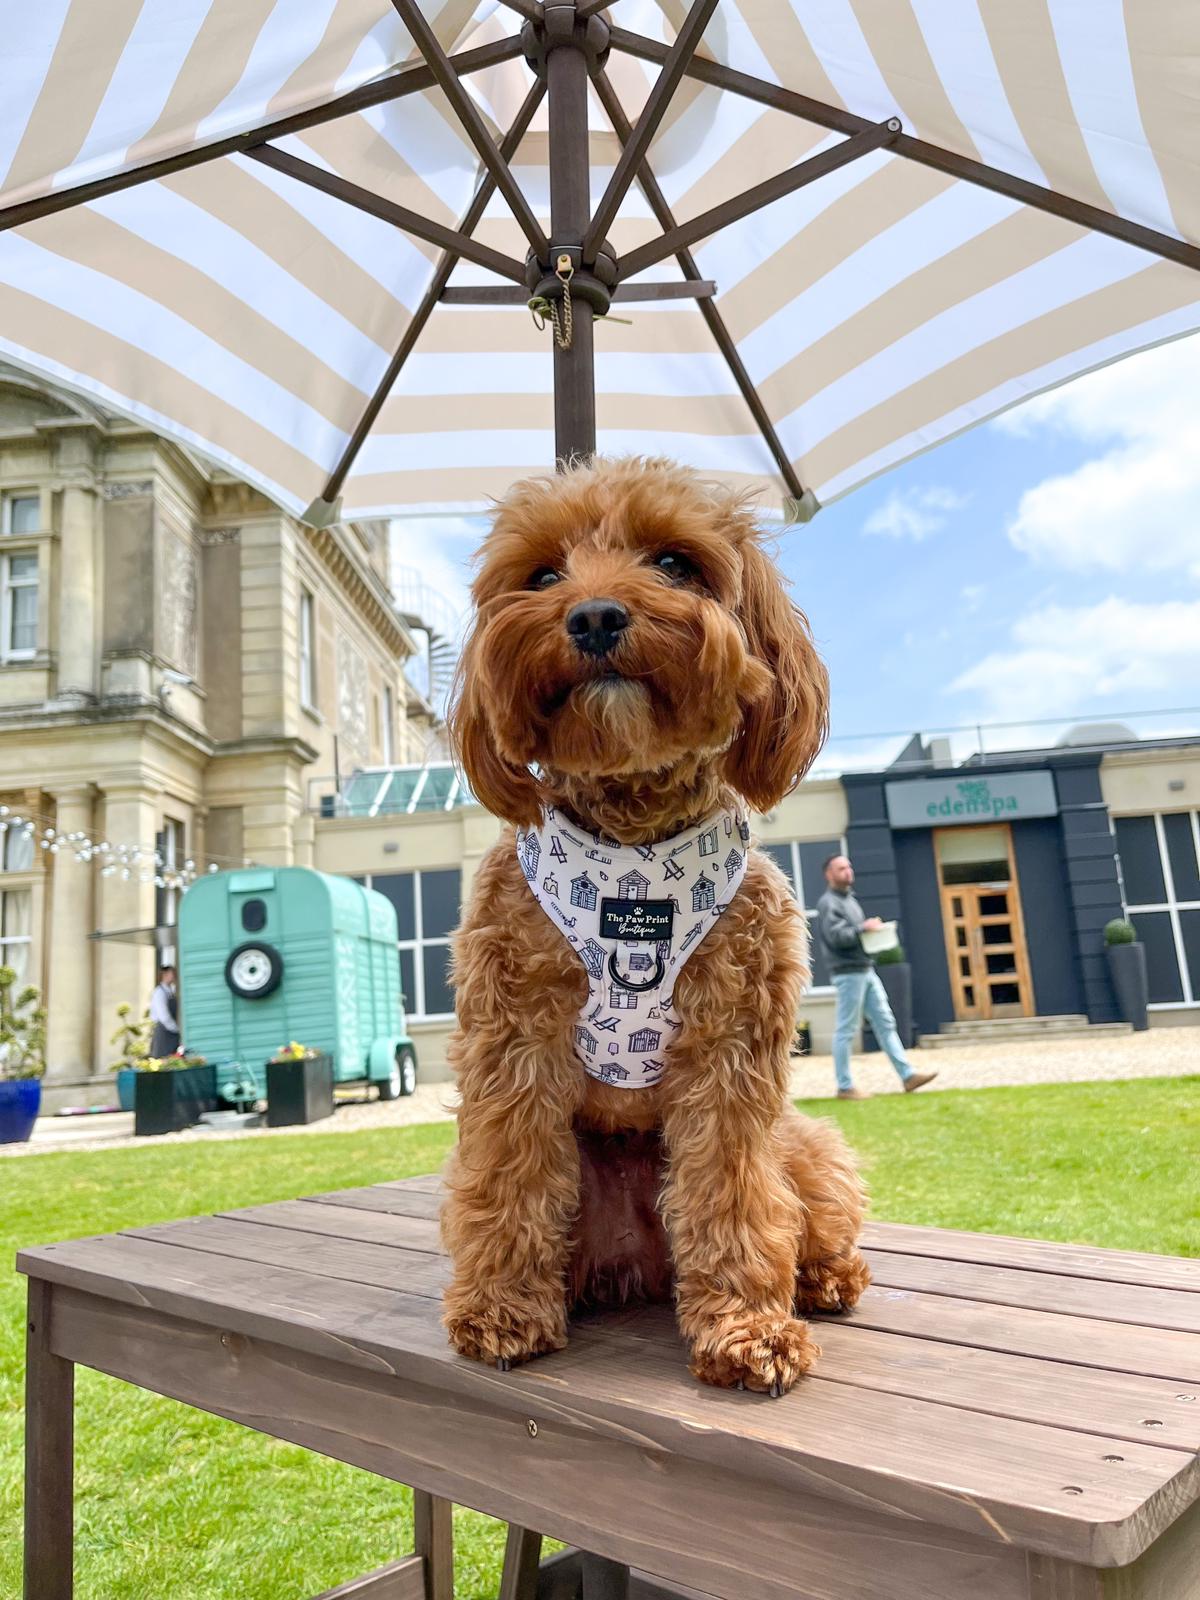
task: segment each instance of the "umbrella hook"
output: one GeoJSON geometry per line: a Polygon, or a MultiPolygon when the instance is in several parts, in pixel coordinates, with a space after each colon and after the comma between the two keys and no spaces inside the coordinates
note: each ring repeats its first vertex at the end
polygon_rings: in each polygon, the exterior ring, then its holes
{"type": "Polygon", "coordinates": [[[575,272],[569,255],[563,253],[558,257],[554,273],[562,285],[562,310],[560,315],[558,306],[545,296],[534,296],[527,303],[538,331],[542,331],[549,320],[553,328],[555,343],[563,350],[571,348],[573,332],[573,318],[570,283],[575,272]]]}

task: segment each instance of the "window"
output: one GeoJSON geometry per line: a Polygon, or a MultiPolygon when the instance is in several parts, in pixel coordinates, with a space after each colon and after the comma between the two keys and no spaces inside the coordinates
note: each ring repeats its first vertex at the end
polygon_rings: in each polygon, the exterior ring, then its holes
{"type": "Polygon", "coordinates": [[[24,824],[16,825],[0,821],[0,870],[8,872],[25,872],[32,869],[34,854],[33,827],[24,824]]]}
{"type": "Polygon", "coordinates": [[[0,512],[0,531],[5,535],[22,535],[35,534],[41,531],[41,511],[40,496],[36,494],[13,494],[4,496],[0,512]]]}
{"type": "Polygon", "coordinates": [[[383,766],[392,766],[395,760],[394,741],[395,708],[393,691],[389,685],[385,685],[383,691],[382,729],[381,750],[383,766]]]}
{"type": "Polygon", "coordinates": [[[830,979],[823,948],[820,943],[815,926],[817,901],[826,888],[822,865],[829,856],[844,852],[844,843],[840,838],[816,841],[773,841],[760,844],[760,848],[773,859],[783,872],[808,921],[810,932],[810,960],[812,971],[810,990],[830,987],[830,979]]]}
{"type": "Polygon", "coordinates": [[[453,994],[449,980],[450,936],[459,919],[462,875],[458,869],[369,875],[365,885],[382,893],[392,902],[397,914],[401,977],[406,1011],[411,1019],[421,1019],[453,1016],[453,994]]]}
{"type": "Polygon", "coordinates": [[[156,923],[159,930],[177,927],[179,901],[182,894],[174,875],[183,867],[185,859],[185,835],[183,822],[164,817],[162,830],[156,837],[156,847],[158,875],[171,881],[156,889],[156,923]]]}
{"type": "Polygon", "coordinates": [[[17,974],[17,990],[28,981],[31,940],[31,894],[29,890],[0,890],[0,965],[10,966],[17,974]]]}
{"type": "Polygon", "coordinates": [[[314,646],[315,634],[315,601],[311,592],[301,588],[300,605],[299,681],[301,705],[309,709],[317,709],[314,646]]]}
{"type": "Polygon", "coordinates": [[[38,554],[34,552],[6,555],[0,562],[0,660],[30,659],[36,654],[38,611],[38,554]]]}
{"type": "Polygon", "coordinates": [[[1150,1004],[1157,1007],[1185,1006],[1200,1003],[1200,812],[1189,811],[1115,818],[1114,826],[1126,912],[1145,948],[1150,1004]]]}

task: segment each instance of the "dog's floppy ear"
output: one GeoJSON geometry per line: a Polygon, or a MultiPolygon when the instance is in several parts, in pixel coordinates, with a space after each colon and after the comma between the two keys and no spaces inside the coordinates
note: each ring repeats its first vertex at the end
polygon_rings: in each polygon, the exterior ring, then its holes
{"type": "Polygon", "coordinates": [[[808,621],[788,597],[776,568],[751,536],[742,546],[743,576],[739,613],[750,652],[769,669],[773,680],[770,690],[745,708],[741,731],[726,756],[725,771],[730,785],[758,811],[769,810],[793,788],[815,759],[828,732],[828,675],[814,645],[808,621]]]}
{"type": "Polygon", "coordinates": [[[480,696],[486,689],[473,665],[473,641],[469,641],[460,659],[447,722],[452,746],[458,763],[474,795],[494,816],[519,826],[532,826],[539,820],[542,809],[538,785],[527,767],[514,765],[504,760],[499,752],[494,731],[482,707],[480,696]]]}

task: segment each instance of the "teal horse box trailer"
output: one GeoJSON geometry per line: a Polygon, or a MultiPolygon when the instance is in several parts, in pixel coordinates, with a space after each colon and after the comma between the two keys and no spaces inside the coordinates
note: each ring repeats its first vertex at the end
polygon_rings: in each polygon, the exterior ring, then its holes
{"type": "Polygon", "coordinates": [[[217,1064],[217,1094],[230,1101],[248,1098],[238,1085],[252,1081],[259,1099],[266,1096],[266,1063],[292,1040],[332,1056],[335,1084],[366,1080],[378,1085],[381,1099],[412,1093],[416,1080],[416,1054],[406,1028],[400,982],[396,912],[385,896],[348,879],[301,867],[276,867],[210,874],[194,882],[181,901],[178,934],[180,999],[186,1048],[217,1064]]]}

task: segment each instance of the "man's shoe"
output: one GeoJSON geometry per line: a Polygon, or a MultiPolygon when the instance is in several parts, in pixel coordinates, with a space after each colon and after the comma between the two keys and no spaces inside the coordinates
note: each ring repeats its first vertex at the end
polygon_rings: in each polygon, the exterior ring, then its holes
{"type": "Polygon", "coordinates": [[[932,1070],[927,1072],[916,1072],[904,1080],[903,1086],[906,1093],[914,1092],[932,1081],[937,1077],[937,1072],[932,1070]]]}
{"type": "Polygon", "coordinates": [[[870,1093],[857,1088],[853,1088],[846,1090],[838,1090],[836,1098],[840,1100],[865,1100],[872,1097],[870,1093]]]}

